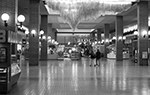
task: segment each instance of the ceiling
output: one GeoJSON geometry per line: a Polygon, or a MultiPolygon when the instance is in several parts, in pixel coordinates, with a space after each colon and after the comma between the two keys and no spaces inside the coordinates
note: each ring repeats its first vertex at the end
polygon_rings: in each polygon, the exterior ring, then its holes
{"type": "MultiPolygon", "coordinates": [[[[100,28],[103,28],[105,23],[110,24],[110,30],[113,31],[115,30],[115,20],[116,16],[112,15],[105,15],[107,16],[102,16],[95,20],[94,19],[86,21],[82,21],[78,26],[78,30],[86,29],[88,30],[100,28]]],[[[60,17],[59,13],[54,12],[51,10],[46,11],[48,10],[47,9],[42,1],[40,4],[40,10],[41,14],[45,15],[45,14],[47,15],[48,14],[48,19],[48,23],[52,23],[52,27],[55,28],[59,30],[63,29],[67,29],[70,30],[71,33],[72,31],[69,25],[60,17]],[[49,15],[48,12],[49,11],[49,13],[50,13],[49,15]]],[[[124,27],[127,27],[130,23],[130,25],[133,24],[137,23],[137,6],[136,4],[132,6],[131,7],[131,8],[119,14],[119,15],[123,15],[124,25],[124,27]]],[[[29,14],[28,16],[29,10],[29,0],[18,0],[19,2],[18,13],[21,14],[25,15],[26,19],[25,23],[23,24],[28,27],[29,19],[29,14]]]]}

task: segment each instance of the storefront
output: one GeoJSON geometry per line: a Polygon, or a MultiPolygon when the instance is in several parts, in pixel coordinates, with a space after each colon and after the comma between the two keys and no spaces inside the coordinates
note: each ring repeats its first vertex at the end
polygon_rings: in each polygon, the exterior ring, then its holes
{"type": "Polygon", "coordinates": [[[18,45],[22,43],[22,41],[23,35],[19,35],[21,34],[19,32],[15,33],[16,32],[10,31],[0,30],[0,35],[2,35],[6,33],[6,36],[0,36],[3,37],[7,37],[5,38],[0,38],[0,64],[1,62],[0,67],[0,93],[6,93],[12,88],[14,84],[16,84],[18,80],[21,73],[20,65],[20,61],[17,61],[17,50],[19,50],[23,47],[20,45],[18,45]]]}

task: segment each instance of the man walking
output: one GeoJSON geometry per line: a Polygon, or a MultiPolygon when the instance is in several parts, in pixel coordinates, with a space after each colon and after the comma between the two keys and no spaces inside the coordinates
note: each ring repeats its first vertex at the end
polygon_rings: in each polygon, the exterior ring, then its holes
{"type": "Polygon", "coordinates": [[[100,53],[99,49],[97,49],[96,56],[96,65],[100,66],[100,64],[101,52],[100,53]]]}

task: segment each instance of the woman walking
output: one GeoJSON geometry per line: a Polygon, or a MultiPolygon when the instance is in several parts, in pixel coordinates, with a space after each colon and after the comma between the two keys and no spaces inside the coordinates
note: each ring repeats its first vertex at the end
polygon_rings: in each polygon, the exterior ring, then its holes
{"type": "Polygon", "coordinates": [[[90,58],[91,56],[91,61],[90,65],[91,67],[93,62],[94,64],[94,61],[95,55],[93,50],[92,49],[91,54],[90,58]]]}

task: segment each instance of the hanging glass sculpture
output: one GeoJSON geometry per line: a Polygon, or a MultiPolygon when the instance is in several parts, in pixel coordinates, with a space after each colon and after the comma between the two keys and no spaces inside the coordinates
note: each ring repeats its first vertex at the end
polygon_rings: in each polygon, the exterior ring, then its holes
{"type": "Polygon", "coordinates": [[[73,30],[74,31],[77,27],[77,26],[80,22],[85,20],[96,19],[101,16],[110,15],[115,15],[119,13],[120,12],[127,10],[131,6],[132,2],[134,2],[137,0],[45,0],[47,5],[54,11],[55,11],[59,12],[61,17],[68,23],[73,30]]]}

